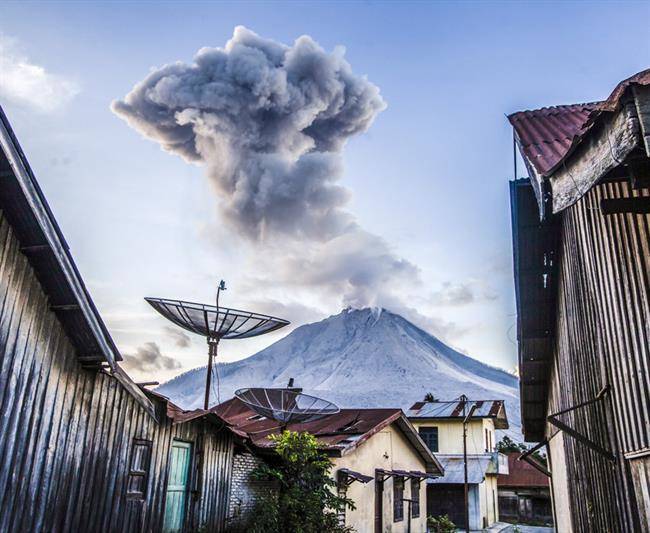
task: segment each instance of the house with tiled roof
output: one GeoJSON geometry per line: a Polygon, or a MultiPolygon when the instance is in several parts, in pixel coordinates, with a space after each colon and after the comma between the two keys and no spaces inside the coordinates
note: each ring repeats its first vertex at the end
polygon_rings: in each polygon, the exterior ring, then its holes
{"type": "Polygon", "coordinates": [[[271,488],[251,479],[249,474],[259,462],[273,456],[273,442],[267,437],[280,433],[284,430],[309,432],[314,435],[333,463],[332,472],[337,481],[339,491],[354,501],[356,508],[341,515],[341,523],[360,532],[426,532],[426,480],[444,475],[444,468],[400,409],[342,409],[337,413],[310,422],[281,424],[254,411],[238,398],[233,398],[214,408],[214,412],[228,424],[230,430],[245,440],[245,444],[236,449],[233,461],[233,483],[230,497],[231,521],[236,520],[252,510],[260,493],[271,488]]]}
{"type": "Polygon", "coordinates": [[[499,520],[497,489],[497,473],[507,473],[507,458],[496,451],[496,430],[509,428],[504,400],[472,400],[461,398],[452,401],[426,400],[414,403],[405,413],[429,448],[444,467],[444,475],[427,481],[427,514],[431,516],[448,515],[457,526],[463,527],[465,523],[465,454],[466,450],[467,468],[469,523],[470,530],[478,530],[489,527],[499,520]],[[464,451],[463,430],[466,431],[464,451]]]}

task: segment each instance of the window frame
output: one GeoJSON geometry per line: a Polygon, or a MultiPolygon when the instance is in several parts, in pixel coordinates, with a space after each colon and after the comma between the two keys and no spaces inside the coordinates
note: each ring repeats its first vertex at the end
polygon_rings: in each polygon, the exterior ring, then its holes
{"type": "Polygon", "coordinates": [[[433,453],[439,453],[439,426],[419,426],[418,431],[419,435],[425,443],[428,449],[433,453]],[[428,433],[432,434],[435,433],[435,451],[431,446],[428,439],[428,434],[426,438],[423,433],[428,433]]]}
{"type": "Polygon", "coordinates": [[[420,501],[421,479],[419,478],[411,478],[411,518],[420,518],[420,507],[421,499],[420,501]]]}
{"type": "Polygon", "coordinates": [[[404,479],[400,477],[393,477],[393,522],[400,522],[404,520],[404,494],[405,486],[404,479]]]}
{"type": "Polygon", "coordinates": [[[137,500],[142,501],[146,499],[152,457],[153,445],[153,441],[147,439],[137,438],[132,438],[131,451],[129,463],[129,468],[126,485],[126,498],[130,500],[137,500]],[[134,462],[137,456],[136,451],[136,447],[143,447],[145,450],[142,458],[143,464],[137,465],[142,468],[135,468],[134,462]],[[133,491],[129,490],[131,483],[134,478],[142,478],[141,485],[143,491],[133,491]]]}

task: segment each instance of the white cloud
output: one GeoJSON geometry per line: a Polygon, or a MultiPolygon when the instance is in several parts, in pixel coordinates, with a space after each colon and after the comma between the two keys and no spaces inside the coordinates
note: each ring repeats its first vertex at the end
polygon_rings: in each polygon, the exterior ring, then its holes
{"type": "Polygon", "coordinates": [[[498,299],[498,294],[486,283],[480,280],[475,279],[472,279],[461,282],[444,282],[440,288],[432,293],[431,300],[434,304],[441,306],[461,306],[471,304],[482,301],[492,301],[498,299]]]}
{"type": "Polygon", "coordinates": [[[77,83],[62,76],[50,73],[42,66],[33,63],[17,48],[16,40],[0,35],[0,98],[4,99],[17,105],[29,107],[41,112],[52,112],[62,107],[66,104],[80,92],[80,88],[77,83]]]}

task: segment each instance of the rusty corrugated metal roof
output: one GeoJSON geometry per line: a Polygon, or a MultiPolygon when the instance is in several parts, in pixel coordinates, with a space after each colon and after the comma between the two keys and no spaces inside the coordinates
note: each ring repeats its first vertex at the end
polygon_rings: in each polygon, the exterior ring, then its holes
{"type": "MultiPolygon", "coordinates": [[[[372,434],[399,418],[402,414],[401,409],[379,408],[377,409],[343,409],[338,413],[312,422],[289,424],[286,428],[292,431],[306,431],[316,436],[325,449],[343,449],[358,440],[372,434]]],[[[267,437],[284,429],[278,421],[257,414],[237,398],[233,398],[214,408],[214,412],[222,418],[237,431],[247,434],[255,445],[261,447],[271,447],[272,443],[267,437]]]]}
{"type": "Polygon", "coordinates": [[[602,112],[612,112],[616,110],[619,104],[621,98],[629,86],[634,85],[650,85],[650,69],[646,69],[620,82],[605,101],[599,105],[599,110],[602,112]]]}
{"type": "Polygon", "coordinates": [[[582,140],[591,127],[603,113],[615,112],[626,90],[633,85],[650,85],[650,69],[646,69],[620,82],[605,101],[599,102],[556,106],[513,113],[507,117],[515,130],[519,146],[524,156],[535,168],[540,175],[548,177],[582,140]]]}
{"type": "Polygon", "coordinates": [[[516,132],[519,146],[525,156],[540,174],[544,175],[557,165],[567,153],[572,144],[573,140],[584,132],[590,113],[597,107],[598,103],[584,103],[586,104],[564,105],[544,108],[536,110],[517,112],[508,117],[516,132]]]}
{"type": "Polygon", "coordinates": [[[508,453],[509,474],[499,474],[497,478],[497,483],[499,487],[549,487],[549,478],[527,462],[518,460],[521,453],[517,452],[508,453]]]}
{"type": "Polygon", "coordinates": [[[411,419],[418,419],[427,418],[429,419],[464,418],[464,412],[467,413],[472,406],[476,406],[471,418],[495,418],[495,426],[499,429],[507,429],[508,425],[507,418],[505,411],[505,405],[503,400],[470,400],[466,403],[460,400],[454,400],[452,401],[417,402],[406,412],[406,416],[411,419]]]}
{"type": "Polygon", "coordinates": [[[343,409],[338,413],[310,422],[289,424],[285,426],[279,422],[256,413],[240,400],[235,397],[211,409],[210,412],[215,414],[225,421],[231,431],[250,441],[254,446],[263,449],[273,448],[273,443],[268,437],[273,434],[280,434],[284,429],[300,432],[308,432],[315,436],[323,449],[342,455],[349,452],[389,425],[394,424],[401,430],[416,452],[423,459],[428,474],[442,475],[443,468],[399,408],[351,409],[343,409]]]}
{"type": "Polygon", "coordinates": [[[165,415],[171,420],[173,425],[185,423],[198,418],[204,417],[223,424],[224,426],[228,426],[227,422],[216,413],[216,406],[208,410],[201,409],[185,410],[175,404],[167,397],[154,391],[145,388],[141,386],[141,390],[149,397],[162,402],[165,407],[165,415]]]}

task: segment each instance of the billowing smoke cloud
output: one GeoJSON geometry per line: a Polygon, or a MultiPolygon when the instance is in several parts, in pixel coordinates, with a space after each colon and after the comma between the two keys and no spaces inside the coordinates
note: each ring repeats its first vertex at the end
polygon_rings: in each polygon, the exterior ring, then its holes
{"type": "Polygon", "coordinates": [[[133,370],[145,373],[151,373],[160,370],[173,370],[181,368],[181,364],[173,358],[162,354],[158,345],[154,342],[145,342],[142,346],[138,347],[135,354],[125,354],[123,364],[127,370],[133,370]]]}
{"type": "Polygon", "coordinates": [[[272,272],[274,281],[287,285],[321,288],[330,293],[342,296],[342,304],[346,306],[361,307],[371,305],[383,305],[382,295],[402,286],[412,286],[419,283],[419,269],[408,261],[395,255],[384,239],[355,226],[345,233],[315,246],[309,246],[302,243],[292,247],[285,246],[282,256],[267,253],[261,263],[267,271],[272,272]]]}
{"type": "Polygon", "coordinates": [[[172,339],[176,346],[182,348],[186,348],[191,345],[191,341],[190,336],[178,328],[170,326],[164,326],[164,330],[168,337],[172,339]]]}
{"type": "Polygon", "coordinates": [[[179,155],[188,161],[205,164],[218,192],[224,216],[244,234],[254,239],[262,239],[271,233],[325,240],[345,232],[354,220],[343,208],[349,198],[349,192],[337,183],[341,170],[340,153],[349,137],[366,130],[385,105],[377,87],[364,78],[354,75],[340,48],[329,54],[308,36],[301,36],[291,47],[265,39],[240,25],[224,48],[202,48],[191,64],[175,63],[153,71],[122,100],[114,102],[111,109],[147,137],[160,143],[165,150],[179,155]]]}
{"type": "Polygon", "coordinates": [[[300,37],[290,46],[264,39],[244,27],[237,27],[224,48],[202,48],[192,64],[176,63],[154,70],[122,100],[113,103],[112,110],[145,136],[159,143],[165,150],[204,166],[217,192],[222,217],[255,247],[255,272],[264,271],[269,277],[259,280],[260,287],[272,284],[307,287],[338,298],[341,305],[366,306],[396,301],[390,294],[399,285],[417,286],[420,272],[413,264],[395,255],[383,239],[364,230],[346,208],[350,192],[339,184],[342,168],[342,151],[348,138],[367,130],[379,112],[386,107],[377,87],[364,77],[354,74],[340,47],[329,54],[308,36],[300,37]]]}

